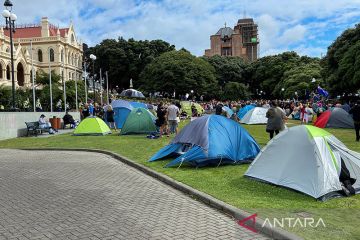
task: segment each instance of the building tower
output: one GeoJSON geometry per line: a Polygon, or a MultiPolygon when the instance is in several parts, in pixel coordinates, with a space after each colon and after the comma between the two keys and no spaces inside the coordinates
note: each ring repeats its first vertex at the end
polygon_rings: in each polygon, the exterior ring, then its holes
{"type": "Polygon", "coordinates": [[[211,45],[210,49],[205,50],[205,56],[212,56],[216,55],[227,56],[236,56],[241,57],[249,61],[256,61],[258,54],[258,47],[259,43],[258,34],[258,26],[252,18],[242,18],[244,19],[239,19],[237,24],[234,28],[226,27],[220,28],[216,34],[210,37],[211,45]]]}

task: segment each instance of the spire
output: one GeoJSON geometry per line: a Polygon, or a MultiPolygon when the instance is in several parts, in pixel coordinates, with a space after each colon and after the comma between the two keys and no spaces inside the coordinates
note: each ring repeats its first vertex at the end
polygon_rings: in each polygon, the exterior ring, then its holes
{"type": "Polygon", "coordinates": [[[227,26],[225,21],[225,25],[224,23],[226,29],[227,26]]]}
{"type": "Polygon", "coordinates": [[[57,35],[59,36],[60,35],[60,31],[58,27],[57,29],[57,35]]]}

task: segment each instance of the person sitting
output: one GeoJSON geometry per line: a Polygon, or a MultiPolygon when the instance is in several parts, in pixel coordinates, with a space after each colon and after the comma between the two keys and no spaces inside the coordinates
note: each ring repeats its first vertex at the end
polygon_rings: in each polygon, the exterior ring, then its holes
{"type": "Polygon", "coordinates": [[[39,119],[39,128],[42,129],[47,129],[49,130],[49,134],[53,134],[58,131],[56,130],[52,127],[50,122],[49,122],[45,119],[45,115],[43,114],[42,113],[39,119]]]}
{"type": "Polygon", "coordinates": [[[71,129],[72,128],[75,128],[75,121],[72,115],[69,114],[67,110],[63,118],[64,127],[64,129],[66,125],[70,124],[71,129]]]}

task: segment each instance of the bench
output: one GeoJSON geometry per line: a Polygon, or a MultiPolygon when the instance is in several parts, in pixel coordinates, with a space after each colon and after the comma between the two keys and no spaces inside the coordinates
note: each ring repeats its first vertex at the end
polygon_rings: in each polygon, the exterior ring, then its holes
{"type": "Polygon", "coordinates": [[[42,133],[41,129],[39,127],[39,122],[25,122],[27,129],[27,135],[28,137],[30,133],[36,136],[39,134],[37,133],[42,133]]]}

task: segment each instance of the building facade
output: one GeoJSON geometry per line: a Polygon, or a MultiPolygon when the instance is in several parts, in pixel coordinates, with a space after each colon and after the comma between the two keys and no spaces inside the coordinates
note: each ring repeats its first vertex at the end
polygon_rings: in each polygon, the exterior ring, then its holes
{"type": "Polygon", "coordinates": [[[205,50],[205,55],[210,57],[215,55],[228,56],[238,56],[250,61],[255,61],[258,57],[258,48],[259,44],[258,31],[258,26],[252,18],[246,18],[242,19],[239,19],[237,24],[234,28],[226,27],[220,28],[218,32],[214,35],[210,36],[211,48],[205,50]]]}
{"type": "MultiPolygon", "coordinates": [[[[72,22],[68,28],[59,28],[50,24],[47,17],[42,17],[41,24],[35,25],[16,26],[16,31],[13,35],[14,59],[14,68],[15,82],[17,87],[32,87],[32,65],[33,63],[35,77],[38,70],[49,73],[49,68],[53,72],[62,76],[65,81],[78,79],[82,78],[83,44],[77,39],[72,22]]],[[[11,63],[9,30],[1,28],[0,31],[0,84],[11,85],[11,63]]]]}

